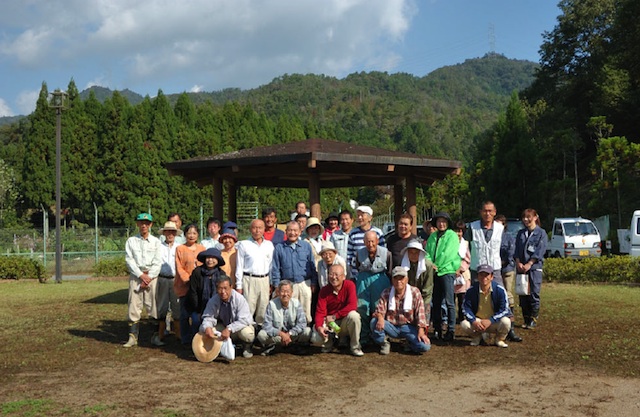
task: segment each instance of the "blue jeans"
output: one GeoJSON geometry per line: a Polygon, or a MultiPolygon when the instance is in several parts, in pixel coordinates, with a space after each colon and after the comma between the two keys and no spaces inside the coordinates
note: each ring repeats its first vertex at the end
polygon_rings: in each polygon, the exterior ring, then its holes
{"type": "Polygon", "coordinates": [[[446,305],[447,315],[448,332],[455,332],[455,322],[456,318],[454,288],[455,274],[446,274],[441,276],[436,274],[434,279],[433,298],[433,305],[434,307],[432,311],[433,327],[436,332],[441,332],[442,326],[443,317],[442,309],[438,306],[442,306],[443,300],[446,305]]]}
{"type": "Polygon", "coordinates": [[[378,320],[377,318],[373,318],[370,323],[370,329],[372,334],[372,338],[377,344],[382,345],[385,340],[385,335],[388,335],[393,338],[406,339],[410,347],[413,352],[428,352],[432,346],[423,342],[418,339],[418,331],[415,325],[404,325],[396,326],[385,320],[384,326],[383,330],[377,330],[376,327],[378,320]]]}

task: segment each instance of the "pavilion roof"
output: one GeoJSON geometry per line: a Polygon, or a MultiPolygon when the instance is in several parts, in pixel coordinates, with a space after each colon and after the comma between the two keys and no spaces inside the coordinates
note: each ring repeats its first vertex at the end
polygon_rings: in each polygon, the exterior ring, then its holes
{"type": "Polygon", "coordinates": [[[321,188],[333,188],[372,185],[391,185],[397,183],[407,176],[414,176],[416,183],[429,185],[451,173],[458,172],[461,167],[461,161],[441,159],[344,142],[322,139],[308,139],[306,140],[240,150],[227,153],[172,162],[165,165],[171,175],[180,175],[189,180],[196,181],[200,184],[211,184],[212,178],[218,177],[240,186],[244,185],[273,187],[308,188],[311,176],[317,176],[321,188]]]}

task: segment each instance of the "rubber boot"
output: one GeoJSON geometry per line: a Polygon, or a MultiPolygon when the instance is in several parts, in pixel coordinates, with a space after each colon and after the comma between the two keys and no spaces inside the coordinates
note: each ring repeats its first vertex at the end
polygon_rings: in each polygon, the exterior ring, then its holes
{"type": "Polygon", "coordinates": [[[128,348],[138,345],[139,323],[137,322],[130,322],[129,325],[129,338],[127,342],[123,345],[123,347],[128,348]]]}
{"type": "Polygon", "coordinates": [[[529,307],[521,304],[521,308],[523,317],[523,323],[522,327],[526,329],[528,328],[528,324],[529,324],[531,320],[530,311],[529,307]]]}
{"type": "Polygon", "coordinates": [[[180,332],[180,321],[178,320],[173,320],[172,325],[172,330],[178,340],[180,340],[181,333],[180,332]]]}
{"type": "Polygon", "coordinates": [[[511,326],[511,327],[507,335],[506,339],[510,341],[517,342],[522,342],[523,339],[515,333],[514,328],[514,324],[512,321],[511,326]]]}
{"type": "Polygon", "coordinates": [[[539,311],[538,309],[532,309],[530,318],[528,326],[529,329],[533,329],[537,327],[537,323],[539,311]]]}

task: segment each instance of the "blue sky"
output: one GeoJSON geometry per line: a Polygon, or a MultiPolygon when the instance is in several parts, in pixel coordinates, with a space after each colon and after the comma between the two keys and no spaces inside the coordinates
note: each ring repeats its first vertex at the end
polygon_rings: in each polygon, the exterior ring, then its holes
{"type": "Polygon", "coordinates": [[[510,58],[537,61],[543,32],[552,30],[560,13],[556,0],[208,0],[4,0],[0,12],[0,116],[26,114],[33,110],[42,81],[46,82],[49,90],[64,89],[72,77],[81,91],[95,84],[117,90],[127,88],[143,95],[155,96],[160,88],[166,94],[188,91],[214,91],[229,87],[252,88],[262,85],[283,74],[312,73],[343,77],[353,72],[372,71],[403,72],[423,76],[438,68],[482,56],[492,49],[510,58]]]}

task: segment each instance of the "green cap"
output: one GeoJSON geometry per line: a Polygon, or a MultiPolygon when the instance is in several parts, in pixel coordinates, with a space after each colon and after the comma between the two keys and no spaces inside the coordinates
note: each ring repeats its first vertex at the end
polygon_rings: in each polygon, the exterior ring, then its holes
{"type": "Polygon", "coordinates": [[[138,221],[148,221],[153,222],[153,218],[151,214],[147,213],[141,213],[139,214],[138,214],[135,220],[138,221]]]}

